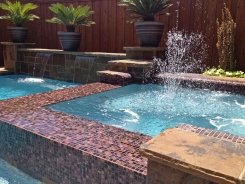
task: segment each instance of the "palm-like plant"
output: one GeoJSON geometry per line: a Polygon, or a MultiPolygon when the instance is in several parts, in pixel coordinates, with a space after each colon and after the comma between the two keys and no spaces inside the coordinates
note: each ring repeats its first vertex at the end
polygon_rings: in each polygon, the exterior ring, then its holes
{"type": "Polygon", "coordinates": [[[131,14],[132,21],[134,22],[138,20],[150,21],[154,21],[155,15],[162,12],[167,8],[171,6],[170,1],[171,0],[121,0],[121,3],[120,1],[119,6],[125,6],[127,11],[131,14]]]}
{"type": "Polygon", "coordinates": [[[82,6],[82,5],[75,7],[72,5],[66,6],[62,4],[58,3],[54,4],[52,4],[49,8],[56,16],[46,21],[50,23],[61,24],[65,25],[67,29],[67,31],[72,32],[76,31],[75,30],[75,27],[80,25],[89,26],[95,23],[88,18],[94,13],[89,6],[82,6]]]}
{"type": "Polygon", "coordinates": [[[27,21],[32,21],[36,19],[39,19],[39,17],[35,15],[30,13],[30,11],[36,9],[38,6],[36,4],[30,3],[22,4],[18,1],[17,1],[13,3],[9,1],[4,2],[6,3],[0,3],[0,8],[7,12],[7,14],[2,16],[0,16],[0,19],[3,19],[8,20],[13,23],[16,27],[20,27],[27,21]]]}

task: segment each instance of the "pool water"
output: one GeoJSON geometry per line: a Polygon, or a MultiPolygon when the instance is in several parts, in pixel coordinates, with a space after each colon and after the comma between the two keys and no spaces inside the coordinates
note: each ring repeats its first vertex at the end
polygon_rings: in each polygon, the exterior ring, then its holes
{"type": "Polygon", "coordinates": [[[168,128],[173,127],[181,123],[186,123],[201,127],[224,131],[237,135],[245,136],[245,96],[238,95],[221,92],[199,89],[194,89],[178,87],[174,88],[152,84],[142,85],[133,84],[117,89],[76,99],[55,104],[48,106],[53,110],[75,115],[92,120],[95,120],[110,125],[122,128],[130,131],[137,132],[153,136],[168,128]]]}
{"type": "Polygon", "coordinates": [[[4,76],[0,76],[0,100],[3,100],[16,97],[28,95],[43,92],[60,89],[72,86],[75,84],[71,83],[60,81],[48,79],[36,78],[24,75],[2,75],[4,76]]]}
{"type": "MultiPolygon", "coordinates": [[[[26,75],[2,75],[4,76],[0,76],[0,100],[3,100],[16,97],[28,95],[43,92],[60,89],[73,86],[76,84],[71,83],[54,80],[31,77],[26,75]]],[[[0,184],[41,184],[41,182],[36,180],[25,174],[19,170],[0,159],[0,184]]]]}
{"type": "Polygon", "coordinates": [[[41,182],[33,178],[32,178],[21,171],[10,165],[6,162],[0,159],[0,184],[42,184],[41,182]]]}

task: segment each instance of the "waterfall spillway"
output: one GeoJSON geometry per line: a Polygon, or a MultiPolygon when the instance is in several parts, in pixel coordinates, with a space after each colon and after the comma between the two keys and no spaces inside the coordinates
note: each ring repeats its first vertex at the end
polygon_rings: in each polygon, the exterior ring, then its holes
{"type": "Polygon", "coordinates": [[[52,55],[53,54],[45,53],[37,53],[34,60],[33,72],[33,76],[35,77],[39,77],[43,78],[44,76],[44,75],[46,68],[48,62],[52,55]]]}

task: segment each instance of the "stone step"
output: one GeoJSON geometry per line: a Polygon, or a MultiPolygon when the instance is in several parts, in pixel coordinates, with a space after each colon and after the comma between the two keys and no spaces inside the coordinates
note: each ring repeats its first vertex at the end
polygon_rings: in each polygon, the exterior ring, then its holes
{"type": "Polygon", "coordinates": [[[126,85],[127,84],[132,81],[131,80],[132,76],[128,73],[113,71],[109,70],[106,70],[102,71],[97,71],[97,74],[100,78],[100,82],[102,82],[114,84],[126,85]]]}
{"type": "Polygon", "coordinates": [[[0,75],[12,74],[10,73],[13,73],[9,71],[4,68],[0,68],[0,75]]]}
{"type": "Polygon", "coordinates": [[[130,59],[126,59],[124,60],[113,60],[108,62],[110,65],[117,66],[129,67],[142,68],[149,68],[152,64],[152,62],[148,60],[138,60],[130,59]]]}

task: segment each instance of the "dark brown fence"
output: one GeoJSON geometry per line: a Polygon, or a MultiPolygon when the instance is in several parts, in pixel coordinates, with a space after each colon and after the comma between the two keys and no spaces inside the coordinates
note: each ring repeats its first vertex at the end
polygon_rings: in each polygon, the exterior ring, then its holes
{"type": "MultiPolygon", "coordinates": [[[[177,20],[177,9],[179,12],[179,17],[178,19],[179,29],[184,30],[187,32],[198,32],[203,34],[209,47],[208,52],[208,59],[206,64],[210,66],[217,65],[216,34],[216,19],[221,16],[221,10],[225,2],[232,12],[233,17],[237,23],[236,38],[236,56],[239,69],[245,70],[245,0],[179,0],[180,3],[178,7],[178,0],[173,0],[173,6],[166,11],[170,14],[168,15],[163,14],[157,18],[165,23],[165,32],[176,26],[177,20]]],[[[79,0],[75,1],[61,0],[59,2],[70,4],[68,3],[79,4],[86,4],[92,7],[95,12],[92,18],[97,23],[91,27],[79,28],[79,30],[82,34],[81,50],[84,51],[117,52],[123,52],[123,46],[137,46],[138,44],[137,38],[134,31],[134,25],[127,23],[129,17],[125,12],[124,8],[117,6],[118,0],[79,0]]],[[[39,21],[26,24],[29,28],[29,42],[33,42],[37,43],[37,47],[50,48],[60,48],[57,36],[57,31],[64,30],[62,26],[50,24],[45,22],[45,19],[52,17],[52,15],[48,9],[49,4],[59,1],[53,0],[37,0],[32,2],[38,3],[39,7],[36,12],[41,18],[39,21]]],[[[1,20],[0,25],[0,41],[8,41],[6,30],[7,23],[1,20]]],[[[162,41],[163,45],[166,38],[166,33],[162,41]]]]}

